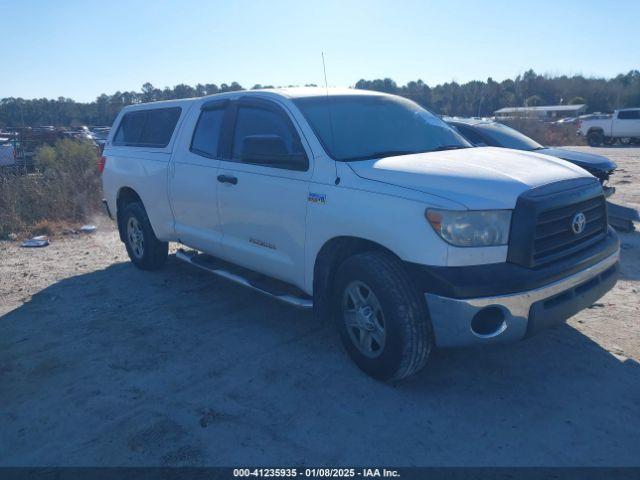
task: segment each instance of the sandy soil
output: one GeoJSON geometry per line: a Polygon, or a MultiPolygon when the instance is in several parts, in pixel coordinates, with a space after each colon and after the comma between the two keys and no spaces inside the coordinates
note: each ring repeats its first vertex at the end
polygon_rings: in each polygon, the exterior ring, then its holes
{"type": "MultiPolygon", "coordinates": [[[[288,307],[195,270],[171,258],[164,270],[152,273],[138,271],[130,263],[113,227],[103,220],[97,235],[57,237],[48,248],[27,250],[9,242],[0,242],[0,465],[292,465],[344,464],[367,465],[640,465],[640,233],[622,234],[622,277],[615,289],[593,306],[563,324],[517,344],[497,348],[438,351],[421,375],[397,387],[367,379],[346,357],[331,326],[317,321],[311,314],[288,307]]],[[[614,179],[617,201],[640,208],[640,148],[597,149],[615,160],[620,167],[614,179]]]]}

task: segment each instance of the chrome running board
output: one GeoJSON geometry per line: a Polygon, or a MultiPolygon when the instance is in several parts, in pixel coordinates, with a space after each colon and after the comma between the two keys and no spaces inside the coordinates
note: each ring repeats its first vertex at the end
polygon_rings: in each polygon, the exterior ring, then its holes
{"type": "Polygon", "coordinates": [[[313,308],[313,300],[300,291],[299,295],[292,293],[298,289],[285,283],[245,269],[237,267],[207,255],[193,251],[193,253],[180,249],[175,254],[176,258],[208,272],[236,283],[287,304],[306,309],[313,308]],[[249,275],[243,276],[241,272],[246,272],[254,278],[248,278],[249,275]],[[239,273],[235,273],[230,270],[239,270],[239,273]],[[273,286],[269,286],[269,282],[273,282],[273,286]]]}

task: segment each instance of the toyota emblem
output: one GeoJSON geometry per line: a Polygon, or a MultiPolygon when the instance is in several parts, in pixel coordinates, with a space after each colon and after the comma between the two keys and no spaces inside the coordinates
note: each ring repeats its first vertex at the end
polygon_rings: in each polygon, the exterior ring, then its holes
{"type": "Polygon", "coordinates": [[[571,227],[572,230],[575,235],[579,235],[584,231],[586,224],[586,218],[583,212],[579,212],[574,215],[572,220],[571,227]]]}

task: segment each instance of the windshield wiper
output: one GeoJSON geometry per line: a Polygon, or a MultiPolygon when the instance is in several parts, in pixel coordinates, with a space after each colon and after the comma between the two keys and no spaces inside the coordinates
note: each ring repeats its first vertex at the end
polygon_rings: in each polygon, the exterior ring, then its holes
{"type": "Polygon", "coordinates": [[[450,150],[463,149],[470,148],[470,147],[462,145],[443,145],[435,148],[429,151],[441,151],[450,150]]]}

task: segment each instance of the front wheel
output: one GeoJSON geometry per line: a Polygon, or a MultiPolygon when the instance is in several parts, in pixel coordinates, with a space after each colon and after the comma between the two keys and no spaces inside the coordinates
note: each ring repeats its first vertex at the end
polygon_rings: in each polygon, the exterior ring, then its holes
{"type": "Polygon", "coordinates": [[[144,270],[153,270],[161,268],[166,261],[168,254],[168,243],[158,240],[154,233],[145,210],[143,206],[138,202],[134,202],[127,205],[124,209],[120,218],[119,225],[129,257],[136,266],[144,270]]]}
{"type": "Polygon", "coordinates": [[[391,381],[403,379],[419,371],[426,363],[433,344],[433,335],[425,300],[410,280],[400,261],[391,255],[383,252],[366,252],[349,257],[340,267],[335,278],[333,300],[335,319],[344,347],[351,358],[364,372],[380,380],[391,381]]]}

